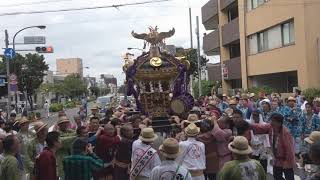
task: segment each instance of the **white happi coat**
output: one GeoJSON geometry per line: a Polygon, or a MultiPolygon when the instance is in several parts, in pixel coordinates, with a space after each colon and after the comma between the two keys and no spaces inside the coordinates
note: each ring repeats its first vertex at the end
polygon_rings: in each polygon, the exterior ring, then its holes
{"type": "MultiPolygon", "coordinates": [[[[198,141],[194,138],[188,137],[187,141],[183,141],[179,142],[179,145],[181,152],[179,156],[176,160],[176,162],[181,164],[189,170],[205,170],[206,168],[205,146],[202,142],[198,141]]],[[[204,179],[204,176],[200,176],[198,177],[194,177],[191,179],[204,179]]]]}
{"type": "MultiPolygon", "coordinates": [[[[131,160],[132,164],[131,171],[134,166],[145,153],[148,149],[149,149],[150,145],[145,144],[139,139],[135,141],[134,140],[132,147],[132,153],[131,160]]],[[[153,170],[153,168],[161,164],[161,162],[158,154],[156,153],[146,165],[143,169],[138,176],[148,177],[148,179],[151,175],[151,171],[153,170]]]]}
{"type": "Polygon", "coordinates": [[[184,166],[180,166],[178,169],[178,165],[175,161],[169,160],[166,160],[162,161],[161,165],[154,168],[152,171],[150,180],[170,180],[175,179],[173,180],[179,179],[188,180],[192,180],[191,174],[189,172],[184,166]]]}

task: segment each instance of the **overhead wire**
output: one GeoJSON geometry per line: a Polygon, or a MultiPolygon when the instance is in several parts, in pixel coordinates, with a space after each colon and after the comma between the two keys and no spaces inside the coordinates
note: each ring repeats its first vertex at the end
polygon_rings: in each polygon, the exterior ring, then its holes
{"type": "Polygon", "coordinates": [[[157,3],[173,1],[174,0],[155,0],[151,1],[148,1],[131,3],[117,4],[113,5],[109,5],[90,7],[77,8],[63,9],[50,10],[36,11],[32,11],[18,12],[14,12],[4,13],[0,14],[0,16],[9,16],[18,15],[37,14],[49,13],[64,12],[76,11],[89,10],[101,9],[112,8],[116,8],[128,6],[134,6],[138,5],[147,4],[157,3]]]}
{"type": "Polygon", "coordinates": [[[33,5],[44,4],[52,3],[65,2],[71,2],[74,0],[49,0],[45,1],[37,1],[22,3],[11,4],[5,5],[0,5],[0,8],[5,7],[10,7],[25,6],[33,5]]]}

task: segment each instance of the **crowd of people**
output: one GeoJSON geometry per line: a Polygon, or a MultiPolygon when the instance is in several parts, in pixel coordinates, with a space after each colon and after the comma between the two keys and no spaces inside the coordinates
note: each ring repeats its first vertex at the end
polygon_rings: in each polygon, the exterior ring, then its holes
{"type": "Polygon", "coordinates": [[[153,125],[153,118],[135,111],[134,108],[120,106],[108,109],[103,116],[99,112],[99,108],[95,106],[91,108],[91,114],[86,118],[82,112],[84,108],[80,108],[79,114],[71,121],[65,112],[59,112],[56,124],[50,128],[42,119],[28,119],[24,116],[18,119],[14,117],[0,120],[0,180],[55,180],[59,179],[66,180],[124,180],[129,179],[143,180],[147,179],[154,180],[192,180],[267,180],[267,174],[273,176],[275,180],[294,180],[294,174],[298,175],[301,179],[312,180],[320,179],[320,98],[315,98],[312,102],[308,102],[298,91],[296,96],[283,99],[280,95],[260,93],[256,95],[252,93],[229,97],[225,94],[199,98],[190,112],[181,115],[168,118],[170,122],[169,130],[160,132],[153,125]]]}

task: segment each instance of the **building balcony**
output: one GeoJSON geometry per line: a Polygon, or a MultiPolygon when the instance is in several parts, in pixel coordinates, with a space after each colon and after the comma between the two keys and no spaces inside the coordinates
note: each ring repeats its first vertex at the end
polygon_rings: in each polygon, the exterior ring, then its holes
{"type": "Polygon", "coordinates": [[[235,0],[220,0],[220,10],[222,11],[223,10],[235,2],[237,1],[235,0]]]}
{"type": "Polygon", "coordinates": [[[219,55],[220,53],[220,40],[219,31],[218,29],[214,31],[213,31],[208,34],[204,35],[203,40],[203,49],[206,55],[211,56],[215,55],[219,55]]]}
{"type": "Polygon", "coordinates": [[[206,30],[212,30],[217,29],[218,25],[218,0],[210,0],[201,8],[202,14],[202,23],[204,26],[206,30]]]}
{"type": "Polygon", "coordinates": [[[226,23],[223,27],[222,25],[222,43],[224,46],[232,43],[238,40],[239,40],[239,18],[235,18],[227,24],[226,23]]]}
{"type": "Polygon", "coordinates": [[[220,63],[212,64],[213,63],[208,63],[207,65],[208,79],[211,81],[220,81],[222,80],[221,65],[220,63]]]}
{"type": "Polygon", "coordinates": [[[223,77],[226,81],[227,80],[241,79],[241,58],[239,57],[235,57],[237,58],[231,58],[233,59],[223,61],[223,65],[222,70],[223,68],[223,77]]]}

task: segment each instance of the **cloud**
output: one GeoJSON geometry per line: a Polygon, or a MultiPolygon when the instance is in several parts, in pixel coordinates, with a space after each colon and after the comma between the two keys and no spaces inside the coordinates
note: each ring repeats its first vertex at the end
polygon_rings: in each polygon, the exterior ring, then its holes
{"type": "MultiPolygon", "coordinates": [[[[97,77],[101,74],[112,74],[117,77],[119,82],[123,82],[124,78],[122,71],[123,61],[120,56],[127,51],[127,47],[135,47],[142,48],[143,41],[135,39],[130,34],[132,30],[140,33],[147,32],[149,26],[153,26],[157,25],[161,31],[167,31],[173,27],[176,29],[176,33],[173,37],[166,40],[166,44],[173,44],[177,46],[188,48],[190,47],[188,6],[188,0],[175,0],[170,2],[126,7],[104,9],[42,14],[11,16],[0,16],[0,19],[3,29],[8,29],[11,38],[16,31],[26,26],[43,24],[47,25],[46,30],[32,29],[21,32],[17,38],[17,42],[22,40],[23,36],[32,35],[44,35],[47,39],[47,44],[53,46],[55,53],[45,55],[47,62],[52,70],[56,70],[55,59],[59,58],[78,57],[82,58],[85,66],[91,67],[85,70],[85,75],[89,74],[97,77]]],[[[3,13],[8,12],[71,8],[80,7],[89,7],[122,3],[141,2],[145,0],[110,0],[106,1],[98,0],[92,0],[88,1],[82,0],[64,1],[52,3],[47,3],[36,5],[11,7],[1,8],[1,5],[28,3],[42,1],[40,0],[12,0],[10,1],[0,2],[0,11],[3,13]]],[[[189,0],[193,10],[193,31],[195,28],[195,17],[197,14],[200,18],[200,36],[205,32],[201,23],[201,7],[209,0],[189,0]]],[[[34,48],[34,46],[18,46],[21,48],[34,48]]],[[[194,33],[194,47],[196,47],[196,37],[194,33]]],[[[0,45],[5,46],[1,40],[0,45]]],[[[41,0],[45,2],[50,0],[41,0]]]]}

